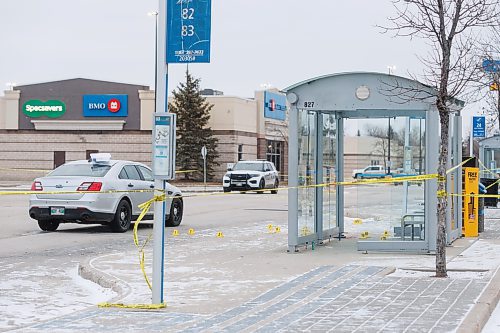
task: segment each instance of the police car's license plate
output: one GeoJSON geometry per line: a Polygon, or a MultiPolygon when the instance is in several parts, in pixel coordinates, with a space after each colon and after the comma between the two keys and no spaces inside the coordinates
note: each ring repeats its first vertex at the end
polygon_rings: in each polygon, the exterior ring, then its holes
{"type": "Polygon", "coordinates": [[[236,186],[242,186],[245,184],[242,182],[233,182],[232,184],[236,186]]]}
{"type": "Polygon", "coordinates": [[[63,207],[51,207],[50,210],[50,215],[64,215],[65,213],[65,208],[63,207]]]}

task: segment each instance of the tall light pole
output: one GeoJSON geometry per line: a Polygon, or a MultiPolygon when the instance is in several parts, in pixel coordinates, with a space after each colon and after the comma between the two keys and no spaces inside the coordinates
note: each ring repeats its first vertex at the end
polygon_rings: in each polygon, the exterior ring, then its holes
{"type": "MultiPolygon", "coordinates": [[[[154,46],[155,54],[155,67],[154,86],[155,96],[157,92],[157,66],[158,60],[157,62],[158,54],[157,56],[158,44],[158,11],[153,11],[148,13],[149,16],[154,16],[155,18],[155,48],[154,46]]],[[[155,108],[154,112],[156,112],[156,97],[155,100],[155,108]]]]}

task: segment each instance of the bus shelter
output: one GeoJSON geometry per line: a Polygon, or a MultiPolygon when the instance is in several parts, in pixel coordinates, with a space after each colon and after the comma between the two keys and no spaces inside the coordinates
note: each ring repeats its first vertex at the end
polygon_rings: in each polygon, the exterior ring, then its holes
{"type": "MultiPolygon", "coordinates": [[[[317,77],[291,86],[284,90],[290,103],[289,118],[289,182],[288,211],[288,252],[296,252],[301,246],[319,244],[331,238],[341,239],[346,236],[346,226],[351,226],[358,215],[367,221],[372,221],[385,226],[383,233],[358,236],[357,248],[361,251],[396,251],[429,252],[436,250],[437,214],[437,179],[385,184],[357,185],[351,175],[353,160],[374,157],[377,144],[392,150],[392,160],[390,153],[382,156],[386,177],[411,176],[437,173],[439,150],[439,117],[435,104],[435,90],[414,80],[381,73],[344,73],[317,77]],[[369,124],[388,124],[387,142],[383,138],[362,138],[359,129],[357,134],[346,133],[352,120],[361,120],[369,124]],[[399,145],[391,144],[391,132],[398,128],[399,145]]],[[[460,111],[464,102],[455,100],[450,115],[450,135],[448,167],[458,165],[462,160],[460,111]]],[[[447,240],[449,244],[462,235],[462,204],[459,196],[448,196],[447,240]]],[[[447,173],[447,193],[461,193],[461,167],[447,173]]]]}

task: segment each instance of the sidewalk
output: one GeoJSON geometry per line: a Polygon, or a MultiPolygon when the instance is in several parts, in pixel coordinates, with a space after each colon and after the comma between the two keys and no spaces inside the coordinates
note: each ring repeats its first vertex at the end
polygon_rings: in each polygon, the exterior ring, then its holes
{"type": "MultiPolygon", "coordinates": [[[[165,296],[167,308],[155,311],[145,311],[95,307],[22,329],[23,332],[64,332],[87,331],[126,332],[400,332],[479,332],[497,303],[500,291],[500,210],[486,213],[494,218],[487,220],[485,232],[477,239],[458,239],[447,251],[449,278],[443,279],[432,278],[435,257],[430,255],[363,253],[356,252],[356,239],[334,240],[313,249],[309,248],[295,254],[286,254],[286,225],[281,225],[281,233],[264,233],[261,225],[226,229],[224,238],[215,237],[217,230],[206,228],[189,237],[185,228],[179,228],[180,236],[167,235],[165,259],[165,296]]],[[[139,268],[137,251],[127,251],[123,253],[103,255],[81,264],[79,270],[82,276],[107,287],[112,286],[118,294],[112,301],[126,304],[151,303],[151,295],[139,268]]],[[[146,252],[147,274],[151,276],[151,249],[146,252]]],[[[142,240],[148,235],[140,235],[142,240]]]]}

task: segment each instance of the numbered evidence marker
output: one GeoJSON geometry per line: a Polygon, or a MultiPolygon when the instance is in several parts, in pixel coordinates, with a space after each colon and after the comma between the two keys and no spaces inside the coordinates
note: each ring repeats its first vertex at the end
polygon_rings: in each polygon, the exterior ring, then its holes
{"type": "Polygon", "coordinates": [[[195,234],[195,230],[192,228],[191,227],[188,231],[188,235],[194,235],[195,234]]]}
{"type": "Polygon", "coordinates": [[[219,231],[219,233],[218,231],[216,236],[218,237],[216,238],[223,238],[224,237],[223,233],[219,231]]]}
{"type": "Polygon", "coordinates": [[[174,231],[173,229],[172,236],[177,237],[175,236],[179,236],[179,232],[176,228],[174,231]]]}
{"type": "Polygon", "coordinates": [[[362,224],[362,220],[358,218],[357,218],[353,220],[353,224],[355,225],[359,225],[362,224]]]}
{"type": "Polygon", "coordinates": [[[364,231],[366,232],[362,232],[360,236],[360,239],[366,239],[370,236],[369,235],[368,231],[364,231]]]}

